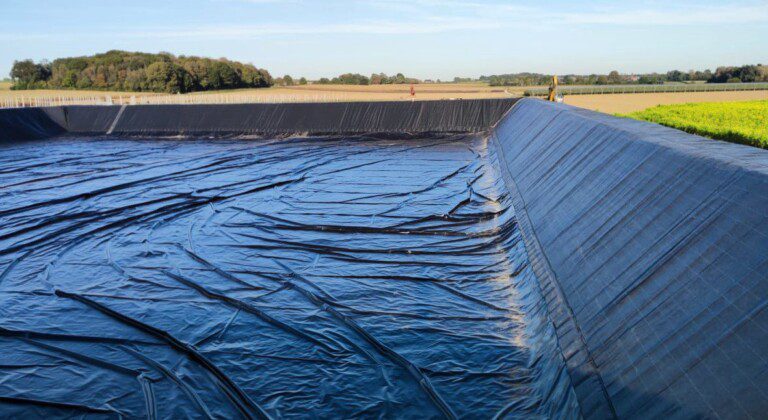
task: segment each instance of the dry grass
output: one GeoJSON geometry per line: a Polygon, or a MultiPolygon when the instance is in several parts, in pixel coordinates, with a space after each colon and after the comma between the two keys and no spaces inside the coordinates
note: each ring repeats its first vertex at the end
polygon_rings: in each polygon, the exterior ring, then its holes
{"type": "MultiPolygon", "coordinates": [[[[168,95],[151,93],[59,90],[44,90],[10,91],[8,83],[0,82],[0,103],[10,98],[26,98],[28,103],[30,98],[104,98],[109,95],[115,103],[123,103],[133,96],[157,103],[178,102],[186,103],[203,102],[209,103],[226,102],[311,102],[334,101],[387,101],[410,100],[410,85],[387,85],[365,86],[341,85],[314,85],[192,93],[185,95],[168,95]]],[[[726,92],[666,93],[638,94],[580,95],[566,96],[565,102],[569,104],[608,113],[631,113],[658,105],[697,102],[719,102],[768,99],[768,91],[736,91],[726,92]]],[[[502,98],[522,95],[525,88],[509,87],[493,87],[480,83],[415,84],[416,100],[502,98]]]]}
{"type": "MultiPolygon", "coordinates": [[[[37,98],[105,98],[109,95],[115,103],[122,103],[132,96],[139,98],[153,96],[160,102],[181,102],[186,103],[195,102],[194,98],[201,95],[207,96],[199,102],[308,102],[331,101],[388,101],[411,100],[410,85],[388,85],[366,86],[342,85],[312,85],[285,87],[276,87],[265,89],[247,89],[191,93],[182,96],[151,93],[57,90],[37,90],[15,91],[8,90],[10,85],[0,85],[0,104],[4,99],[23,98],[28,102],[37,98]]],[[[490,87],[486,84],[474,83],[462,84],[419,84],[414,86],[417,100],[502,98],[522,95],[524,88],[510,88],[490,87]]]]}
{"type": "Polygon", "coordinates": [[[655,93],[584,95],[573,95],[565,97],[565,103],[576,106],[612,114],[626,114],[639,111],[659,105],[707,102],[720,102],[762,100],[768,99],[768,91],[731,91],[727,92],[699,92],[677,93],[655,93]]]}
{"type": "Polygon", "coordinates": [[[159,95],[155,93],[125,92],[114,92],[83,90],[10,90],[10,83],[0,82],[0,107],[9,106],[17,106],[22,103],[28,106],[42,106],[57,105],[62,103],[67,104],[90,104],[96,101],[101,102],[105,102],[108,97],[115,103],[119,103],[128,102],[132,96],[138,97],[159,95]]]}
{"type": "MultiPolygon", "coordinates": [[[[288,101],[313,100],[384,101],[411,100],[410,85],[369,85],[365,86],[347,85],[306,85],[302,86],[278,87],[267,89],[249,89],[229,91],[203,92],[195,93],[190,95],[224,95],[230,97],[271,97],[283,97],[288,101]]],[[[414,85],[416,100],[501,98],[522,95],[524,88],[508,88],[490,87],[485,84],[468,84],[420,84],[414,85]]]]}
{"type": "Polygon", "coordinates": [[[112,92],[92,90],[51,90],[47,89],[35,90],[10,90],[10,88],[4,88],[0,86],[0,98],[5,97],[43,98],[59,97],[66,98],[89,97],[103,97],[110,96],[114,98],[118,97],[143,96],[154,96],[158,93],[142,92],[112,92]]]}

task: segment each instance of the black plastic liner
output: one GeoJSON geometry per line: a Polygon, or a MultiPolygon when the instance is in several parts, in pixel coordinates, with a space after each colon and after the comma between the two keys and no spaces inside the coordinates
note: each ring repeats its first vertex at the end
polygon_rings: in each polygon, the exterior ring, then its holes
{"type": "Polygon", "coordinates": [[[500,149],[503,172],[526,242],[532,265],[542,285],[584,416],[589,417],[689,418],[693,417],[762,418],[768,410],[768,362],[764,354],[768,346],[768,204],[768,151],[710,140],[660,126],[536,100],[522,100],[495,129],[492,142],[500,149]]]}
{"type": "Polygon", "coordinates": [[[518,102],[486,138],[487,131],[514,101],[336,105],[333,112],[315,107],[228,108],[239,120],[214,107],[74,107],[0,111],[0,379],[0,414],[9,417],[406,417],[591,417],[761,417],[768,409],[768,363],[762,353],[768,346],[768,151],[704,139],[667,128],[530,99],[518,102]],[[211,139],[58,138],[23,144],[14,140],[57,136],[66,131],[103,134],[111,129],[124,136],[197,134],[211,139]],[[334,132],[382,131],[388,134],[275,139],[334,128],[334,132]],[[480,131],[475,134],[442,134],[438,131],[480,131]]]}
{"type": "Polygon", "coordinates": [[[317,134],[458,132],[474,132],[487,130],[513,105],[516,99],[492,99],[487,100],[368,102],[330,103],[321,104],[310,103],[224,105],[171,105],[155,106],[151,105],[127,107],[115,127],[114,134],[129,134],[172,135],[177,134],[196,135],[302,133],[317,134]]]}
{"type": "Polygon", "coordinates": [[[64,132],[91,135],[113,134],[127,136],[167,136],[190,135],[199,136],[294,135],[387,133],[391,134],[458,133],[486,131],[502,117],[517,100],[517,98],[441,101],[258,104],[200,105],[74,106],[54,107],[38,109],[29,108],[0,110],[0,141],[38,139],[59,135],[64,132]]]}
{"type": "Polygon", "coordinates": [[[0,143],[25,140],[46,138],[61,135],[67,131],[63,124],[63,114],[61,108],[21,108],[17,109],[0,109],[0,143]]]}
{"type": "Polygon", "coordinates": [[[69,133],[94,134],[106,134],[114,124],[116,119],[120,113],[121,106],[65,106],[61,108],[64,115],[64,125],[69,133]]]}
{"type": "Polygon", "coordinates": [[[333,137],[279,140],[136,140],[63,138],[5,145],[0,154],[0,399],[2,417],[236,417],[406,418],[575,417],[580,410],[550,322],[492,151],[483,136],[446,135],[404,140],[363,137],[333,137]]]}

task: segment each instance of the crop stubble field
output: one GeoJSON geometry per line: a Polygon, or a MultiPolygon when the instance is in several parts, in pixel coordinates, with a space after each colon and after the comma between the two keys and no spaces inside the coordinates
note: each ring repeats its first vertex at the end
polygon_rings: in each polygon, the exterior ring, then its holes
{"type": "Polygon", "coordinates": [[[109,96],[113,98],[148,97],[175,99],[193,102],[197,100],[204,102],[212,101],[233,102],[243,101],[288,102],[308,101],[312,102],[333,101],[380,101],[461,99],[499,98],[521,96],[525,88],[513,87],[509,88],[491,87],[486,84],[475,83],[457,84],[414,84],[415,96],[410,96],[410,85],[368,85],[364,86],[346,85],[312,85],[268,88],[264,89],[241,89],[222,91],[199,92],[182,95],[172,95],[147,92],[112,92],[92,90],[88,91],[74,90],[10,90],[10,83],[0,83],[0,101],[4,98],[57,98],[104,97],[109,96]]]}
{"type": "MultiPolygon", "coordinates": [[[[31,90],[11,91],[9,82],[0,82],[0,103],[9,98],[76,98],[89,97],[104,98],[109,96],[114,100],[126,100],[132,96],[160,103],[164,100],[188,103],[201,102],[283,102],[364,101],[432,100],[449,99],[466,99],[499,98],[521,96],[528,87],[492,87],[482,83],[464,83],[418,84],[414,86],[416,94],[412,99],[410,92],[410,85],[312,85],[190,93],[185,95],[170,95],[147,92],[118,92],[63,90],[31,90]]],[[[700,102],[715,102],[761,100],[768,100],[768,91],[729,91],[723,92],[651,93],[621,94],[578,95],[565,96],[565,103],[576,106],[613,114],[619,113],[624,114],[638,111],[659,105],[700,102]]]]}

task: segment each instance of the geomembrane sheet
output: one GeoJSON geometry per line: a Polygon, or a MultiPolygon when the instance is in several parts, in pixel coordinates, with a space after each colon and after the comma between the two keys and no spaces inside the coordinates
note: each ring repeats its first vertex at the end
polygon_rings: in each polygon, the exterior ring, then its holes
{"type": "Polygon", "coordinates": [[[501,177],[494,151],[480,135],[432,136],[419,138],[332,137],[276,139],[166,139],[62,138],[0,145],[0,413],[4,417],[72,417],[223,418],[244,417],[397,418],[579,416],[577,403],[501,177]]]}

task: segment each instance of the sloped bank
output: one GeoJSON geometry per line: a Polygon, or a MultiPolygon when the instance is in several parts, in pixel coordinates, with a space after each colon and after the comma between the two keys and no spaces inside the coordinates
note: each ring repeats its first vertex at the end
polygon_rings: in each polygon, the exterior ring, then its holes
{"type": "Polygon", "coordinates": [[[584,416],[589,418],[682,416],[760,417],[768,408],[765,350],[768,346],[768,190],[768,151],[710,140],[657,125],[613,117],[560,104],[524,99],[493,130],[492,139],[498,150],[535,273],[541,281],[584,416]]]}
{"type": "MultiPolygon", "coordinates": [[[[631,417],[760,417],[768,408],[765,350],[768,346],[768,316],[765,311],[768,286],[768,151],[708,140],[648,123],[621,119],[558,104],[524,98],[515,104],[514,100],[334,104],[96,107],[0,110],[0,140],[17,140],[69,135],[179,136],[213,136],[370,133],[480,132],[490,130],[490,139],[526,245],[528,257],[545,296],[548,316],[553,325],[583,416],[590,418],[631,417]]],[[[0,269],[4,287],[14,281],[6,270],[20,271],[26,265],[13,263],[0,269]]],[[[384,194],[391,200],[401,200],[399,194],[384,194]]],[[[467,167],[458,172],[468,175],[473,168],[467,167]]],[[[432,173],[436,185],[443,178],[432,173]]]]}
{"type": "Polygon", "coordinates": [[[70,106],[42,108],[0,109],[0,141],[46,138],[62,134],[99,135],[109,134],[131,136],[221,136],[306,134],[311,135],[331,134],[335,135],[372,133],[413,134],[434,132],[447,133],[484,132],[505,114],[517,98],[480,100],[312,103],[197,105],[156,105],[116,106],[70,106]]]}

